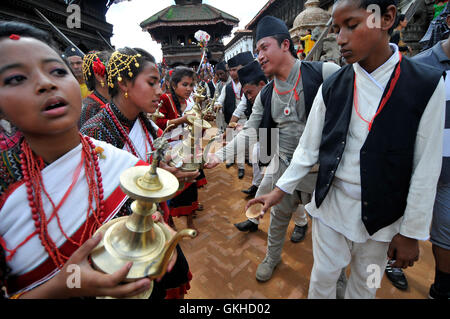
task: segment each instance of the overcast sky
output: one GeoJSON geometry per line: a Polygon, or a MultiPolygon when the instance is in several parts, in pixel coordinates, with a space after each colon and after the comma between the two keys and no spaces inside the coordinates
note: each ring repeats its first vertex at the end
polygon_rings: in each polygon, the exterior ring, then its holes
{"type": "MultiPolygon", "coordinates": [[[[107,22],[113,24],[113,36],[110,41],[117,48],[126,46],[133,47],[140,47],[150,52],[159,63],[162,59],[161,45],[154,42],[148,32],[143,32],[139,25],[143,21],[156,13],[169,6],[176,3],[172,0],[133,0],[131,1],[125,1],[111,6],[106,15],[107,22]]],[[[239,26],[232,31],[239,29],[243,29],[269,0],[203,0],[203,2],[234,16],[240,20],[239,26]]],[[[232,37],[224,38],[225,45],[232,37]]]]}

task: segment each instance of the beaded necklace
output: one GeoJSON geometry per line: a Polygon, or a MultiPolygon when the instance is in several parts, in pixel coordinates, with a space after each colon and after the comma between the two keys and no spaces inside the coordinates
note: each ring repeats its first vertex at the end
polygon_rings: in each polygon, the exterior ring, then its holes
{"type": "Polygon", "coordinates": [[[25,244],[34,236],[38,235],[42,245],[56,266],[61,269],[70,256],[65,256],[59,249],[51,237],[48,231],[48,225],[54,217],[56,218],[60,231],[66,239],[79,248],[102,224],[106,220],[105,210],[104,192],[96,147],[89,137],[80,135],[82,146],[81,159],[74,172],[72,182],[60,202],[56,206],[45,188],[42,178],[41,170],[45,167],[43,159],[34,154],[25,139],[21,144],[22,152],[20,155],[23,178],[27,192],[27,197],[35,227],[35,231],[31,234],[15,248],[11,250],[6,248],[6,244],[1,240],[1,244],[5,250],[10,254],[6,259],[10,261],[19,248],[25,244]],[[86,220],[82,234],[78,242],[69,237],[63,230],[58,212],[61,207],[69,196],[79,177],[83,166],[89,190],[88,201],[88,208],[86,214],[86,220]],[[48,198],[53,208],[51,216],[47,219],[43,206],[42,192],[48,198]],[[91,212],[93,217],[93,225],[88,222],[91,212]]]}
{"type": "MultiPolygon", "coordinates": [[[[113,121],[116,128],[118,129],[124,140],[124,142],[128,147],[131,153],[135,156],[143,160],[146,160],[144,155],[144,159],[142,156],[138,155],[136,148],[122,124],[121,124],[119,120],[112,110],[110,104],[108,104],[105,108],[113,121]]],[[[144,121],[143,120],[139,115],[138,118],[146,136],[146,140],[148,141],[151,148],[151,150],[153,150],[153,146],[151,138],[144,121]]],[[[149,153],[148,152],[147,143],[145,143],[145,149],[146,147],[145,154],[149,153]]],[[[110,103],[115,106],[112,102],[110,103]]]]}

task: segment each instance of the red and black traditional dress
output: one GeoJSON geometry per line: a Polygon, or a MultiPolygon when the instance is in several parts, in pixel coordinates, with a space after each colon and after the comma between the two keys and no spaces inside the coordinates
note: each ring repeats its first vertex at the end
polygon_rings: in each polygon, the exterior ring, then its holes
{"type": "Polygon", "coordinates": [[[22,133],[19,131],[14,127],[12,127],[10,132],[7,132],[4,128],[0,126],[0,151],[8,150],[8,149],[12,148],[17,145],[22,137],[22,133]]]}
{"type": "Polygon", "coordinates": [[[107,99],[102,96],[98,91],[94,90],[95,91],[82,100],[82,108],[79,123],[79,127],[83,126],[85,122],[100,112],[101,108],[102,110],[108,102],[107,99]]]}
{"type": "Polygon", "coordinates": [[[24,139],[16,147],[0,153],[0,244],[6,255],[7,267],[11,270],[6,280],[7,295],[12,298],[26,292],[44,283],[56,275],[75,251],[103,224],[114,218],[118,214],[128,198],[119,188],[119,177],[124,168],[146,164],[135,157],[106,143],[80,135],[81,143],[51,164],[46,164],[43,159],[32,152],[24,139]]]}
{"type": "MultiPolygon", "coordinates": [[[[123,115],[114,103],[109,103],[99,113],[87,121],[80,130],[83,134],[104,141],[120,149],[123,149],[150,164],[151,159],[147,154],[153,150],[153,140],[162,134],[162,131],[141,112],[135,121],[131,121],[123,115]]],[[[190,287],[189,282],[192,277],[186,260],[180,247],[177,245],[178,256],[175,268],[164,276],[160,283],[156,283],[151,298],[155,298],[160,289],[163,295],[166,289],[166,298],[176,298],[186,293],[190,287]]],[[[163,213],[166,223],[169,215],[169,210],[166,203],[160,203],[160,211],[163,213]]],[[[128,209],[131,203],[131,199],[126,205],[128,209]]]]}
{"type": "MultiPolygon", "coordinates": [[[[196,183],[185,183],[184,189],[178,192],[177,195],[168,202],[171,216],[173,217],[186,216],[193,214],[199,207],[198,198],[198,189],[208,183],[202,170],[200,170],[200,176],[196,178],[196,183]]],[[[162,95],[160,100],[162,104],[159,111],[164,114],[164,118],[157,119],[156,123],[160,129],[165,129],[169,120],[176,119],[183,116],[183,112],[179,104],[174,99],[172,93],[167,93],[162,95]]],[[[172,138],[172,146],[175,146],[177,142],[174,139],[178,138],[177,134],[171,134],[172,138]]],[[[182,132],[179,128],[175,130],[182,132]]],[[[181,143],[181,140],[177,141],[181,143]]]]}

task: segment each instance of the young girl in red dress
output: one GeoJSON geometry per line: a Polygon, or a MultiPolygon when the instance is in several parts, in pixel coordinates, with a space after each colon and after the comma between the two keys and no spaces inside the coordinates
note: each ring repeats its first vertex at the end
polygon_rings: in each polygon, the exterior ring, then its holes
{"type": "MultiPolygon", "coordinates": [[[[176,126],[171,130],[172,144],[172,148],[181,142],[181,135],[185,134],[182,129],[188,122],[185,112],[189,110],[189,101],[193,92],[195,83],[195,73],[192,69],[184,67],[179,67],[173,70],[170,80],[170,86],[168,92],[162,95],[160,100],[162,104],[160,111],[165,117],[156,120],[157,125],[163,130],[172,125],[176,126]]],[[[207,182],[202,170],[200,170],[200,174],[194,183],[185,183],[184,187],[174,198],[169,201],[170,216],[175,217],[186,216],[187,220],[187,227],[194,228],[193,220],[196,210],[203,210],[198,201],[198,188],[204,186],[207,182]]]]}

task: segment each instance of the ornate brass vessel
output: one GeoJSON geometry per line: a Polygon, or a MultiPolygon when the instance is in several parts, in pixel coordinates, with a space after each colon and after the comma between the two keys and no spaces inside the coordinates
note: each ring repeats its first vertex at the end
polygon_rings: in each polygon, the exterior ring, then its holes
{"type": "Polygon", "coordinates": [[[157,138],[154,143],[153,161],[149,170],[148,166],[138,166],[127,169],[120,175],[120,186],[124,193],[136,201],[131,204],[132,215],[115,219],[100,227],[97,231],[103,234],[102,240],[92,252],[91,257],[94,267],[105,273],[112,274],[131,261],[133,264],[126,278],[128,282],[149,277],[152,281],[151,287],[147,292],[133,298],[145,299],[150,296],[153,288],[153,280],[163,276],[177,243],[184,237],[194,238],[198,233],[192,229],[185,229],[175,234],[160,222],[154,223],[152,216],[157,210],[156,203],[165,201],[173,197],[179,188],[178,179],[171,173],[157,167],[168,145],[166,140],[162,138],[157,138]]]}
{"type": "Polygon", "coordinates": [[[204,95],[206,88],[203,86],[199,85],[194,95],[194,105],[191,110],[184,113],[188,116],[188,121],[187,128],[189,132],[188,136],[177,147],[173,149],[170,165],[176,167],[180,167],[181,170],[186,171],[194,171],[203,168],[206,156],[212,144],[217,138],[211,138],[204,149],[202,147],[202,135],[204,129],[208,129],[212,127],[210,123],[204,119],[205,115],[211,112],[217,98],[217,93],[213,99],[208,99],[205,104],[206,95],[204,95]]]}
{"type": "Polygon", "coordinates": [[[163,114],[159,111],[161,106],[162,106],[163,102],[161,100],[158,104],[158,106],[154,113],[149,113],[147,116],[149,120],[151,120],[156,123],[156,120],[165,117],[164,114],[163,114]]]}

